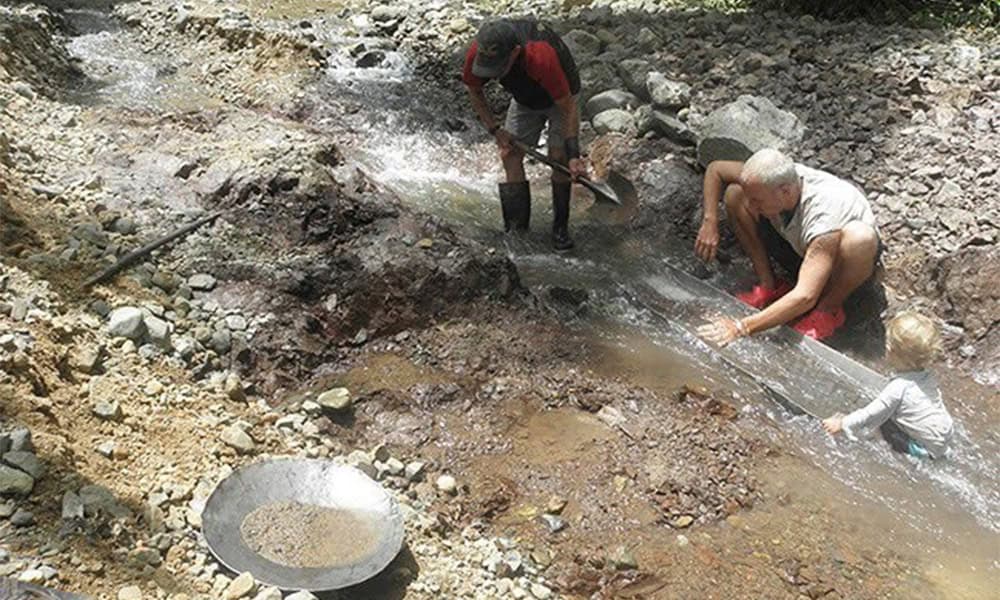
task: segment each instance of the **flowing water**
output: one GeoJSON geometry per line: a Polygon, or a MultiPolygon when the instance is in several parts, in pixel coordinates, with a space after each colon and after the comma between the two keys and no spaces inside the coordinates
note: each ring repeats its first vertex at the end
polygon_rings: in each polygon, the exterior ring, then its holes
{"type": "MultiPolygon", "coordinates": [[[[742,309],[732,298],[707,288],[731,286],[718,274],[704,283],[677,273],[694,260],[688,241],[632,237],[626,228],[608,225],[598,213],[577,205],[570,222],[578,248],[569,255],[555,255],[548,247],[547,174],[538,167],[529,167],[535,195],[532,233],[521,239],[502,236],[496,186],[502,175],[493,145],[479,129],[452,132],[441,124],[445,118],[472,115],[456,93],[434,89],[420,82],[402,56],[389,50],[377,68],[357,69],[345,46],[365,40],[346,35],[344,26],[326,26],[317,32],[332,51],[330,69],[309,94],[319,106],[309,120],[312,126],[353,138],[350,155],[369,175],[390,188],[414,208],[437,215],[468,236],[504,250],[517,265],[526,286],[542,290],[555,286],[587,290],[586,312],[567,314],[573,326],[589,334],[608,354],[602,369],[620,369],[638,383],[668,389],[686,381],[736,393],[741,403],[744,427],[766,432],[776,444],[801,458],[768,475],[773,482],[822,499],[833,512],[866,525],[866,531],[925,559],[925,574],[956,597],[987,597],[1000,581],[1000,441],[996,431],[995,391],[961,383],[953,373],[942,384],[957,420],[954,454],[945,462],[923,462],[891,454],[885,444],[876,440],[850,443],[824,435],[816,418],[795,413],[772,401],[775,395],[788,397],[813,413],[854,408],[872,398],[881,379],[865,371],[844,370],[786,331],[740,341],[721,355],[691,332],[711,314],[742,309]],[[344,116],[345,105],[357,108],[344,116]],[[753,371],[752,377],[733,366],[753,371]]],[[[129,45],[127,35],[85,14],[91,25],[70,46],[93,78],[103,83],[91,100],[125,107],[151,104],[168,110],[175,97],[188,105],[204,102],[173,82],[170,75],[129,45]]]]}

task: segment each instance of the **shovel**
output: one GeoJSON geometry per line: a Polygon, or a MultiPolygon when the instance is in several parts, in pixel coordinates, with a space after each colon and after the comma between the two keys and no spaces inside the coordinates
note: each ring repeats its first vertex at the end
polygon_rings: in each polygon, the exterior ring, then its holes
{"type": "MultiPolygon", "coordinates": [[[[580,183],[593,192],[597,201],[613,204],[617,206],[623,206],[624,203],[614,189],[606,183],[595,182],[584,176],[579,176],[574,178],[575,181],[580,183]]],[[[512,144],[521,151],[542,163],[564,174],[571,176],[571,172],[567,166],[530,147],[516,139],[512,139],[512,144]]]]}

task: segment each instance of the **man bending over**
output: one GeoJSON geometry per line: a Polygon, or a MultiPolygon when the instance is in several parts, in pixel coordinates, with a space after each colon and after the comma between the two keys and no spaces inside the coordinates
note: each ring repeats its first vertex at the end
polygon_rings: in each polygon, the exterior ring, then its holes
{"type": "Polygon", "coordinates": [[[831,174],[796,163],[776,149],[763,149],[745,161],[716,161],[709,164],[704,180],[704,220],[696,241],[696,253],[707,262],[714,258],[719,241],[717,204],[719,197],[723,196],[728,220],[745,252],[749,255],[760,284],[737,297],[762,311],[741,319],[722,317],[698,330],[701,335],[723,346],[738,338],[787,323],[804,335],[817,339],[827,338],[845,322],[843,303],[848,296],[873,274],[881,246],[870,203],[854,185],[831,174]],[[775,277],[759,228],[762,217],[782,236],[803,260],[794,287],[775,277]]]}

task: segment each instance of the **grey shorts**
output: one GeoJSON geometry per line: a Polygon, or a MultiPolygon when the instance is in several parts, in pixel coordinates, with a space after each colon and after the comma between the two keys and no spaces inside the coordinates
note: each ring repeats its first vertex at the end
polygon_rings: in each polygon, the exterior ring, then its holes
{"type": "MultiPolygon", "coordinates": [[[[531,147],[537,147],[543,129],[548,124],[546,139],[547,148],[557,148],[561,149],[565,146],[563,133],[565,125],[561,112],[555,104],[548,109],[536,110],[526,107],[512,98],[508,109],[504,128],[523,143],[531,147]]],[[[578,97],[574,96],[574,103],[578,97]]]]}

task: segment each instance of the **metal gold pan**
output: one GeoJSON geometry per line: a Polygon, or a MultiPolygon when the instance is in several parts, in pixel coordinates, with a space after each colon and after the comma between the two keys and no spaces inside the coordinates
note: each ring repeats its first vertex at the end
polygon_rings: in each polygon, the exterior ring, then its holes
{"type": "MultiPolygon", "coordinates": [[[[203,533],[211,551],[222,564],[236,573],[250,572],[258,582],[286,590],[329,591],[356,585],[374,576],[384,569],[401,550],[404,535],[403,518],[396,500],[377,483],[355,468],[336,464],[331,461],[304,459],[277,459],[258,463],[241,468],[220,482],[209,498],[202,515],[203,533]],[[243,539],[241,528],[245,518],[256,509],[277,502],[291,502],[349,511],[373,524],[376,539],[370,552],[349,564],[341,564],[320,568],[297,568],[276,563],[262,556],[250,548],[243,539]]],[[[344,544],[356,543],[354,539],[343,539],[344,544]]]]}

